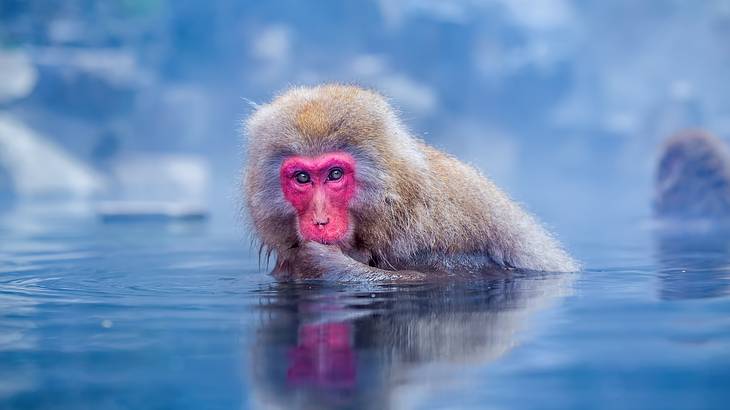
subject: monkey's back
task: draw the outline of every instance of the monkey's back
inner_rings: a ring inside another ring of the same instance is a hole
[[[519,267],[536,270],[557,271],[571,271],[577,269],[577,265],[567,254],[553,237],[528,213],[512,200],[490,180],[473,167],[424,143],[418,143],[428,163],[428,179],[422,182],[421,203],[413,209],[403,233],[404,238],[396,243],[419,243],[426,251],[417,253],[423,263],[453,269],[461,267],[469,269],[494,266]]]

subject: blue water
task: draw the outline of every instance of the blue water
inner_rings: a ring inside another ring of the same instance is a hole
[[[642,220],[609,225],[613,240],[583,234],[566,240],[587,268],[579,274],[513,274],[476,281],[411,285],[318,283],[278,284],[265,273],[241,232],[211,222],[182,223],[107,224],[87,215],[70,216],[24,210],[0,216],[0,409],[275,408],[580,408],[728,408],[730,389],[730,234],[659,232]]]

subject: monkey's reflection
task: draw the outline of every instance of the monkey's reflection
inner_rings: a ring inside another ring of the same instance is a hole
[[[287,371],[287,381],[295,385],[311,385],[328,388],[348,388],[354,385],[356,367],[352,336],[352,325],[345,322],[333,322],[331,323],[303,324],[298,329],[297,345],[289,351],[289,367]]]
[[[252,358],[252,381],[257,402],[263,406],[289,408],[293,407],[320,408],[332,406],[361,407],[384,407],[383,403],[392,403],[400,389],[429,365],[444,365],[459,369],[488,363],[511,349],[517,342],[515,336],[531,313],[558,297],[569,293],[573,274],[514,274],[510,276],[469,283],[429,284],[405,286],[381,286],[358,291],[325,284],[278,284],[263,297],[262,317]]]
[[[685,222],[676,226],[666,225],[656,232],[660,281],[659,296],[666,300],[716,297],[730,294],[730,227],[715,221],[711,225],[701,226]]]

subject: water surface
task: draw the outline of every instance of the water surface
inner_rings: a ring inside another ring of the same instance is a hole
[[[395,284],[277,283],[267,275],[241,233],[204,223],[108,224],[89,216],[57,217],[46,213],[8,212],[0,220],[0,409],[66,408],[454,408],[727,408],[730,392],[730,236],[721,233],[661,234],[633,221],[613,227],[615,241],[571,237],[571,248],[587,265],[579,274],[532,274],[519,272],[480,280],[401,285]]]

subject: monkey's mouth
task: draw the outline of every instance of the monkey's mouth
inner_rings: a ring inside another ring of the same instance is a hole
[[[334,245],[338,243],[342,239],[342,235],[324,235],[324,234],[319,236],[306,238],[305,239],[320,243],[324,245]]]
[[[333,245],[342,241],[347,235],[349,228],[347,223],[342,223],[338,220],[328,218],[327,223],[310,223],[302,224],[300,218],[299,229],[299,233],[302,240],[317,242],[326,245]]]
[[[321,227],[314,227],[300,232],[302,239],[317,242],[326,245],[334,245],[342,241],[345,236],[346,232],[340,232],[340,230],[332,230],[324,229]]]

